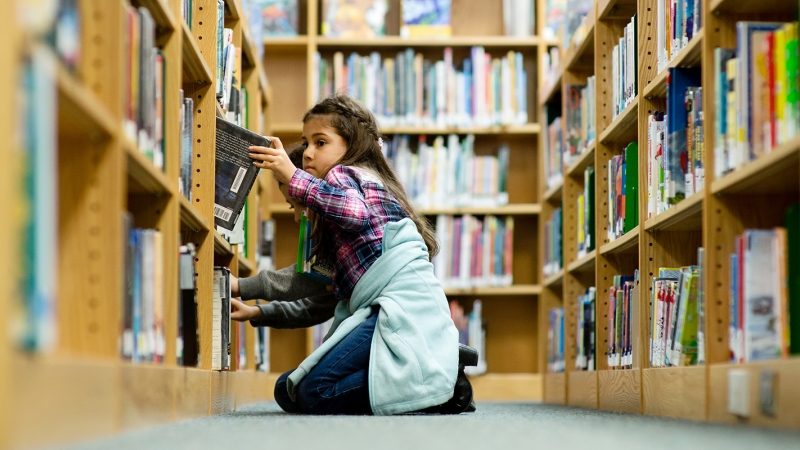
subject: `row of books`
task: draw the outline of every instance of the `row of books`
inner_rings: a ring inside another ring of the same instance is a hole
[[[702,19],[701,15],[702,5],[702,0],[657,0],[657,48],[658,72],[664,70],[672,59],[689,43],[702,27]]]
[[[798,256],[799,251],[798,232],[800,228],[800,206],[794,205],[787,213],[787,228],[781,227],[759,230],[749,229],[735,239],[735,251],[730,257],[730,299],[729,344],[731,352],[731,361],[740,363],[780,358],[800,353],[800,332],[792,321],[800,312],[800,294],[797,290],[798,284]]]
[[[81,60],[81,30],[82,22],[80,12],[78,8],[78,0],[56,0],[57,8],[56,13],[52,16],[54,21],[47,29],[45,37],[67,69],[75,73]],[[55,2],[46,2],[52,4]]]
[[[667,112],[656,110],[648,118],[648,218],[657,215],[704,188],[704,125],[702,97],[702,89],[700,85],[700,69],[669,68],[667,88]]]
[[[609,241],[615,240],[635,228],[638,224],[638,146],[636,142],[631,142],[624,150],[623,155],[614,155],[607,165],[608,193],[608,222],[607,237]]]
[[[230,279],[231,273],[228,268],[220,266],[214,266],[212,294],[212,317],[211,350],[211,370],[230,370],[231,368],[231,299],[231,284]]]
[[[576,352],[575,369],[582,371],[594,371],[596,368],[596,361],[595,357],[596,345],[596,287],[590,287],[581,295],[577,299],[577,315]]]
[[[612,56],[612,109],[614,118],[621,114],[628,105],[632,103],[638,92],[638,56],[637,17],[635,13],[630,22],[623,28],[623,36],[619,38],[618,45],[614,45]]]
[[[399,135],[383,147],[384,154],[405,188],[410,201],[419,208],[444,207],[494,207],[506,205],[508,201],[507,183],[509,160],[509,147],[505,144],[501,145],[496,152],[497,156],[476,156],[474,148],[475,135],[468,135],[461,141],[457,135],[441,136],[434,137],[433,145],[428,145],[426,136],[420,135],[415,149],[411,148],[411,138],[406,135]]]
[[[651,318],[649,359],[651,367],[682,366],[695,365],[704,363],[703,341],[702,264],[678,268],[659,268],[657,277],[653,277],[651,283]],[[702,247],[698,253],[702,255]]]
[[[546,185],[548,189],[556,186],[563,181],[563,167],[564,151],[563,132],[559,108],[561,103],[557,105],[547,105],[545,113],[545,119],[547,124],[546,135],[544,145],[544,166],[546,181]]]
[[[718,178],[744,164],[772,151],[776,147],[797,137],[800,133],[800,55],[798,33],[798,22],[785,23],[773,22],[737,22],[736,27],[736,49],[716,48],[714,54],[715,110],[727,112],[715,115],[714,140],[715,176]]]
[[[638,292],[639,274],[637,269],[633,276],[614,275],[613,284],[609,289],[608,298],[608,310],[607,315],[608,319],[607,334],[608,352],[608,369],[629,369],[633,367],[634,359],[634,344],[635,336],[632,331],[633,329],[634,317],[637,317],[638,303]]]
[[[564,372],[565,368],[565,348],[564,309],[559,307],[549,309],[547,338],[548,340],[548,372],[555,373],[560,372]]]
[[[410,48],[397,53],[396,58],[384,58],[376,51],[365,57],[352,52],[346,59],[342,52],[335,52],[331,60],[324,59],[319,53],[315,53],[313,77],[313,97],[315,102],[339,92],[345,91],[361,102],[372,111],[381,126],[397,126],[402,125],[436,127],[459,126],[521,125],[528,122],[528,75],[524,68],[523,53],[511,51],[495,59],[481,47],[472,47],[470,56],[463,61],[459,71],[453,57],[453,48],[445,48],[442,60],[432,61]]]
[[[548,52],[544,54],[544,59],[543,63],[544,67],[543,72],[543,81],[542,85],[547,87],[554,86],[558,81],[558,74],[560,73],[561,61],[560,48],[557,46],[548,47]]]
[[[458,301],[452,300],[449,303],[451,317],[459,333],[459,343],[475,348],[478,352],[478,362],[476,366],[470,366],[464,368],[466,374],[474,376],[483,374],[487,372],[486,353],[486,326],[482,314],[482,301],[476,298],[473,302],[471,311],[466,315],[464,309]]]
[[[193,137],[194,127],[194,102],[192,97],[185,97],[183,89],[178,92],[180,92],[181,111],[180,118],[181,142],[179,179],[178,184],[180,193],[189,201],[193,201],[192,186],[192,180],[194,153],[194,141]]]
[[[542,37],[548,40],[553,40],[557,38],[561,38],[565,30],[567,14],[567,0],[545,0],[545,16],[542,31]]]
[[[585,38],[589,30],[588,29],[587,17],[594,4],[593,0],[566,0],[566,27],[563,40],[564,44],[563,47],[568,48],[572,45],[579,45]]]
[[[562,207],[555,208],[552,216],[544,225],[544,262],[543,273],[545,277],[556,275],[563,267],[562,240],[563,221],[562,212]]]
[[[577,258],[581,258],[596,248],[595,229],[595,178],[594,167],[590,166],[584,170],[584,190],[578,195],[577,202]]]
[[[199,324],[197,312],[196,281],[196,268],[195,264],[196,252],[194,244],[188,243],[179,247],[179,286],[180,294],[178,306],[178,327],[176,353],[178,366],[197,367],[200,363],[199,336]]]
[[[474,287],[495,286],[510,286],[513,281],[513,257],[514,217],[508,216],[502,220],[492,215],[486,215],[482,220],[469,214],[461,216],[439,215],[436,220],[436,237],[440,244],[440,252],[433,260],[435,275],[445,288],[465,289]]]
[[[579,155],[583,154],[594,141],[596,136],[596,111],[595,107],[596,91],[596,80],[595,76],[588,77],[586,86],[576,85],[566,85],[566,115],[567,139],[563,161],[564,165],[570,165]]]
[[[135,8],[126,3],[124,42],[125,62],[123,98],[123,124],[126,136],[151,160],[156,168],[164,170],[164,141],[166,122],[164,118],[164,107],[166,95],[165,84],[167,62],[161,49],[156,46],[156,24],[149,10],[144,7]]]

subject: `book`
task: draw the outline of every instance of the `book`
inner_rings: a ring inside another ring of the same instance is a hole
[[[371,39],[385,35],[385,17],[388,10],[388,0],[322,0],[322,18],[321,28],[322,34],[326,37],[348,39]]]
[[[785,225],[787,232],[787,269],[788,291],[788,317],[791,319],[800,317],[800,204],[794,204],[787,209],[785,219]],[[789,335],[789,350],[792,355],[800,354],[800,322],[795,319],[794,326],[790,326],[788,331]]]
[[[638,225],[638,146],[636,142],[631,142],[625,149],[625,192],[624,233],[629,232]]]
[[[260,20],[260,27],[262,36],[266,38],[275,37],[298,36],[298,0],[253,0],[255,10]]]
[[[450,36],[452,31],[451,26],[451,0],[401,0],[402,23],[400,30],[400,35],[405,38],[444,37]]]
[[[199,365],[199,324],[197,314],[197,308],[195,268],[195,261],[196,253],[194,244],[188,243],[179,247],[179,286],[180,294],[178,306],[178,329],[176,349],[177,364],[182,366],[195,367]]]
[[[333,265],[326,259],[313,254],[315,243],[313,237],[313,230],[312,221],[308,219],[306,211],[301,212],[300,231],[296,269],[297,272],[324,284],[331,284],[333,275]]]
[[[215,191],[214,210],[215,224],[227,230],[233,230],[235,225],[258,174],[259,170],[249,156],[249,146],[271,147],[272,142],[268,139],[218,117],[216,118],[215,171]]]
[[[231,328],[230,315],[230,301],[231,297],[230,288],[230,271],[227,267],[215,266],[213,278],[212,307],[212,356],[211,370],[230,370],[230,359],[231,349],[230,332]]]

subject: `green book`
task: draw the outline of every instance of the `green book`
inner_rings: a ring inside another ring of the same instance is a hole
[[[632,142],[626,147],[624,151],[626,172],[625,177],[626,182],[624,187],[625,197],[625,208],[624,233],[627,233],[638,225],[638,143]]]
[[[314,242],[312,238],[312,222],[307,219],[306,211],[303,211],[301,215],[296,272],[311,278],[324,284],[332,284],[333,269],[332,265],[327,261],[313,254]]]
[[[788,318],[790,338],[790,354],[800,354],[800,204],[795,204],[788,208],[785,219],[785,224],[787,231],[787,256],[788,262],[787,266],[788,292]]]

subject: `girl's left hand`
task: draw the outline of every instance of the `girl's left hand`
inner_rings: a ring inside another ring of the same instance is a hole
[[[264,136],[272,141],[273,148],[255,146],[249,147],[250,153],[250,157],[255,160],[256,167],[270,170],[275,174],[275,178],[280,182],[285,184],[289,183],[296,170],[284,148],[279,138],[276,137]]]

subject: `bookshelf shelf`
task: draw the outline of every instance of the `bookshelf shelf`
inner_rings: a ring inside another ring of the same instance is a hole
[[[564,182],[562,178],[557,184],[550,188],[545,191],[544,196],[544,200],[547,202],[556,203],[561,201],[563,196],[563,190]]]
[[[565,405],[567,397],[567,388],[566,375],[563,371],[556,373],[545,373],[544,378],[544,388],[543,399],[545,403]]]
[[[633,102],[627,106],[619,116],[600,134],[599,141],[604,144],[612,143],[618,143],[621,145],[626,145],[630,142],[637,141],[637,136],[638,130],[637,125],[638,115],[639,97],[638,93]]]
[[[345,39],[320,37],[316,40],[318,47],[332,49],[361,48],[365,47],[394,48],[419,47],[469,47],[476,46],[514,48],[528,48],[538,46],[541,40],[536,36],[522,38],[502,36],[453,36],[445,38],[417,39],[407,39],[397,36],[387,36],[382,38],[370,39]]]
[[[544,286],[551,289],[557,286],[562,286],[565,272],[563,267],[559,272],[544,279]]]
[[[710,0],[709,9],[711,14],[729,13],[734,14],[746,14],[769,13],[773,13],[777,11],[785,11],[787,7],[787,2],[782,0],[743,1],[739,0]]]
[[[238,5],[237,0],[224,0],[226,8],[226,10],[229,14],[224,17],[228,18],[235,20],[239,20],[241,16]]]
[[[431,135],[461,134],[490,135],[500,134],[527,135],[533,135],[541,132],[541,126],[537,123],[529,123],[524,125],[515,125],[480,127],[444,127],[446,128],[432,127],[400,126],[390,127],[380,127],[380,131],[384,134],[401,134],[418,135],[422,134]]]
[[[582,178],[584,174],[584,170],[588,167],[594,165],[594,155],[596,146],[594,141],[588,147],[571,165],[566,168],[566,174],[569,176]]]
[[[269,208],[270,212],[274,215],[293,214],[293,211],[288,203],[282,202],[284,203],[270,203]]]
[[[202,55],[192,32],[184,21],[181,20],[183,48],[182,55],[184,69],[182,78],[184,83],[195,83],[199,85],[211,84],[214,78],[208,65]]]
[[[746,424],[767,427],[800,429],[800,414],[797,414],[797,406],[800,402],[800,389],[796,381],[800,375],[800,358],[796,356],[786,359],[736,364],[722,363],[710,365],[708,369],[708,420],[732,424]],[[749,379],[749,402],[751,414],[749,418],[741,418],[727,413],[728,397],[728,381],[729,373],[734,370],[747,372]],[[773,397],[775,401],[775,417],[765,415],[760,406],[760,388],[761,376],[771,373],[776,374],[773,386]]]
[[[595,266],[596,262],[597,250],[595,249],[590,252],[581,258],[573,262],[568,265],[567,270],[570,273],[593,273]]]
[[[600,254],[603,255],[622,254],[627,253],[634,253],[638,251],[638,245],[640,225],[629,231],[629,232],[613,241],[605,244],[600,247]]]
[[[639,414],[642,412],[641,388],[641,372],[638,368],[628,370],[604,370],[598,371],[598,403],[600,409]]]
[[[267,37],[263,38],[263,42],[266,49],[273,51],[284,49],[288,50],[297,49],[295,50],[304,49],[309,43],[309,37],[304,35],[303,36],[289,37]]]
[[[645,87],[643,91],[643,96],[648,99],[655,98],[665,98],[667,89],[666,80],[669,68],[673,68],[678,67],[682,68],[691,67],[696,67],[701,64],[702,49],[702,45],[705,33],[703,28],[693,38],[664,69],[651,81]]]
[[[535,373],[488,373],[478,376],[469,377],[471,382],[476,400],[488,400],[541,401],[542,397],[542,390],[543,378],[541,374]]]
[[[707,399],[706,392],[707,368],[703,366],[689,366],[681,367],[645,368],[642,372],[643,396],[643,406],[645,414],[697,420],[705,420]]]
[[[207,221],[193,205],[182,195],[178,195],[180,202],[180,216],[181,224],[187,227],[194,232],[209,232],[209,226]]]
[[[567,375],[567,405],[595,409],[598,407],[598,371],[570,371]]]
[[[214,251],[216,255],[227,257],[233,256],[233,250],[231,244],[214,228]]]
[[[556,99],[556,95],[560,93],[562,89],[563,73],[563,66],[558,69],[558,73],[554,80],[548,85],[544,87],[540,94],[540,104],[543,105],[548,103]]]
[[[249,259],[245,258],[241,254],[237,259],[239,267],[239,277],[247,277],[256,275],[257,271],[257,267],[255,263]]]
[[[56,81],[58,93],[58,116],[60,133],[69,136],[89,136],[96,140],[107,139],[116,135],[118,126],[111,120],[111,115],[107,108],[96,97],[94,93],[82,86],[61,64],[54,61],[57,67],[56,76]],[[55,55],[48,51],[54,60]]]
[[[512,215],[516,216],[529,215],[536,215],[541,214],[541,205],[536,203],[530,204],[509,204],[504,206],[492,207],[468,207],[450,208],[446,207],[440,208],[430,208],[420,209],[420,213],[424,215],[461,215],[465,214],[480,215],[496,215],[503,216]]]
[[[258,53],[253,40],[252,36],[248,27],[244,26],[242,28],[242,41],[243,69],[258,67]]]
[[[219,102],[220,101],[216,101],[215,104],[215,111],[216,117],[222,118],[225,119],[226,117],[226,113]]]
[[[127,158],[127,170],[129,182],[128,192],[139,193],[146,193],[160,195],[172,195],[171,183],[165,174],[157,169],[138,148],[135,144],[127,140],[123,140],[123,144]]]
[[[593,72],[594,60],[595,22],[595,10],[593,7],[586,16],[588,21],[586,26],[587,32],[583,40],[576,45],[572,45],[567,49],[565,59],[566,63],[565,67],[569,70],[581,70],[588,69]]]
[[[629,20],[637,11],[637,4],[636,0],[598,0],[597,5],[597,10],[599,11],[598,18],[600,20]]]
[[[514,295],[529,296],[535,296],[540,295],[542,290],[540,285],[513,285],[505,287],[480,287],[465,289],[445,288],[445,294],[449,296],[474,296],[478,295],[483,296],[510,296]]]
[[[755,194],[793,192],[798,190],[798,177],[800,173],[800,137],[795,139],[774,149],[771,153],[766,154],[742,166],[712,183],[711,190],[714,195],[741,194]]]
[[[704,191],[696,192],[696,193],[669,209],[646,221],[644,227],[648,231],[689,231],[702,229],[702,211],[704,196]]]
[[[175,18],[170,10],[162,0],[134,0],[133,4],[147,8],[150,12],[158,28],[165,31],[175,31],[178,27]]]

